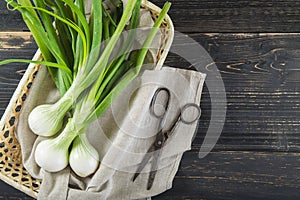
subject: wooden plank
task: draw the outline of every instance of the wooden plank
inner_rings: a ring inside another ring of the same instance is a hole
[[[33,198],[32,198],[20,191],[16,189],[1,181],[0,182],[0,199],[3,200],[33,200]]]
[[[177,31],[188,33],[195,32],[277,32],[300,32],[300,26],[296,25],[300,23],[300,2],[296,0],[287,0],[273,1],[261,0],[245,1],[241,0],[237,1],[233,0],[226,1],[218,0],[188,0],[171,0],[172,6],[170,13]],[[16,30],[15,31],[25,30],[26,26],[22,23],[21,16],[16,12],[7,11],[5,1],[0,1],[0,31]],[[165,0],[150,0],[154,3],[162,7]]]
[[[216,147],[219,150],[233,150],[237,149],[246,150],[299,151],[300,143],[299,127],[300,123],[300,116],[298,112],[300,109],[300,87],[299,83],[300,71],[300,34],[219,34],[216,33],[212,34],[189,34],[194,40],[205,48],[214,60],[222,77],[225,86],[227,98],[227,113],[225,125],[220,140]],[[202,99],[202,113],[197,136],[194,143],[197,149],[201,144],[207,130],[210,121],[211,109],[211,101],[208,89],[204,87]],[[165,65],[186,68],[192,64],[197,65],[198,55],[190,59],[193,63],[188,63],[182,58],[171,53]],[[183,49],[189,49],[190,43],[186,43],[185,37],[176,37],[174,44],[174,48],[179,47]],[[203,73],[211,74],[209,64],[201,67]]]
[[[0,32],[0,60],[17,58],[26,59],[31,59],[33,56],[37,48],[29,32],[17,32],[13,33],[7,32]],[[8,104],[10,99],[20,80],[27,67],[27,64],[16,63],[12,63],[4,66],[0,66],[0,117],[4,113],[5,109]]]
[[[274,153],[252,152],[230,152],[213,152],[203,159],[199,159],[196,152],[189,152],[185,153],[178,172],[173,183],[173,188],[158,196],[153,198],[154,200],[173,199],[212,199],[216,200],[253,199],[270,199],[274,200],[289,199],[299,199],[300,193],[299,164],[300,160],[299,153]]]
[[[23,21],[21,16],[19,12],[17,11],[11,11],[7,9],[6,5],[6,1],[2,1],[4,0],[0,1],[0,31],[17,31],[28,30],[24,22]]]
[[[175,199],[174,200],[188,199],[199,200],[199,199],[208,200],[212,199],[219,200],[262,199],[283,200],[281,199],[298,200],[300,193],[299,164],[300,160],[299,153],[275,153],[253,152],[232,152],[228,151],[214,152],[210,153],[207,157],[200,159],[197,157],[198,153],[190,151],[184,154],[180,167],[176,175],[171,189],[159,195],[151,198],[154,200]],[[31,199],[30,197],[12,188],[4,183],[0,182],[1,186],[0,191],[0,198],[25,199]]]
[[[177,31],[184,32],[203,32],[201,33],[210,32],[290,32],[299,32],[300,27],[294,25],[300,22],[300,11],[299,13],[300,2],[295,0],[291,0],[269,1],[265,0],[239,1],[231,0],[227,1],[217,0],[188,0],[190,1],[182,0],[172,0],[172,7],[170,11],[170,15],[173,20]],[[161,7],[165,1],[159,0],[151,0]]]

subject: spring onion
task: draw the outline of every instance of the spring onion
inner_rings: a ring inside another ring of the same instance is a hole
[[[62,97],[56,103],[40,105],[34,108],[29,115],[28,120],[29,127],[35,134],[48,137],[37,145],[35,152],[35,160],[40,167],[50,172],[56,172],[65,168],[68,164],[77,175],[84,177],[91,175],[97,168],[99,164],[99,157],[98,153],[88,140],[86,134],[87,126],[100,117],[117,95],[121,93],[130,82],[139,74],[149,48],[158,30],[170,7],[170,3],[166,3],[151,30],[140,50],[129,52],[133,45],[139,18],[140,5],[142,0],[128,0],[124,9],[121,0],[105,0],[113,3],[103,2],[99,0],[92,0],[91,15],[88,22],[85,12],[84,0],[45,0],[41,1],[35,0],[6,0],[10,9],[20,11],[25,22],[31,31],[42,53],[44,61],[13,60],[1,61],[0,65],[16,61],[37,63],[46,65]],[[126,38],[123,34],[127,24],[131,32]],[[114,5],[114,8],[105,9],[108,5]],[[50,19],[54,19],[54,24]],[[64,122],[68,115],[68,120]]]
[[[92,66],[80,66],[81,70],[74,80],[71,86],[66,93],[61,100],[54,104],[46,106],[41,105],[42,108],[36,107],[30,114],[38,117],[29,117],[28,123],[29,123],[30,128],[39,124],[35,119],[45,118],[44,113],[51,112],[55,112],[55,108],[58,114],[55,120],[51,120],[54,121],[61,120],[66,113],[64,112],[58,112],[61,110],[57,110],[63,105],[68,111],[71,108],[72,104],[76,101],[78,96],[94,82],[103,72],[109,60],[109,57],[114,47],[118,40],[119,35],[121,34],[132,13],[135,4],[137,0],[131,0],[127,4],[119,23],[114,33],[109,40],[104,50],[96,64]],[[40,123],[41,128],[35,127],[36,128],[32,131],[36,130],[35,134],[42,135],[47,135],[51,136],[54,131],[52,130],[57,128],[61,129],[61,127],[54,127],[47,131],[47,133],[42,133],[42,131],[45,131],[45,125]],[[93,59],[95,55],[92,55],[88,58]],[[87,64],[94,63],[92,62],[86,61]],[[100,52],[91,51],[97,54]],[[71,97],[72,101],[70,101],[69,94]],[[32,121],[29,119],[33,119],[35,120]],[[58,123],[54,125],[59,125]],[[66,99],[64,96],[67,96]]]

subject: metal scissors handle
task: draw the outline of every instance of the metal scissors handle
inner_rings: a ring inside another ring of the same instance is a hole
[[[156,90],[153,96],[149,107],[150,113],[150,114],[159,119],[160,119],[159,125],[159,129],[160,131],[163,127],[163,124],[166,118],[166,114],[169,108],[170,101],[170,97],[171,95],[169,89],[165,88],[166,87],[161,87]],[[156,105],[160,105],[161,104],[157,104],[157,98],[163,93],[167,94],[166,95],[165,99],[167,100],[164,103],[161,113],[159,113],[156,109]]]
[[[176,128],[180,122],[184,123],[185,124],[191,124],[195,122],[200,118],[201,114],[201,110],[199,106],[197,104],[193,103],[186,103],[181,109],[179,113],[176,117],[170,128],[167,131],[168,138],[169,137],[174,133]],[[190,112],[189,111],[188,109],[193,109],[197,112],[196,113],[193,117],[192,115],[189,119],[186,115]]]
[[[167,110],[168,112],[170,101],[170,97],[171,95],[169,89],[165,88],[166,87],[161,87],[156,90],[151,101],[149,109],[150,109],[150,113],[155,117],[160,119],[159,130],[161,130],[165,121]],[[173,133],[177,126],[178,126],[179,122],[181,122],[185,124],[191,124],[198,120],[200,118],[201,114],[201,110],[199,106],[197,104],[193,103],[186,103],[180,110],[179,114],[176,116],[174,121],[171,126],[167,132],[172,133]],[[164,108],[163,112],[159,113],[155,110],[155,106],[157,102],[156,102],[159,95],[159,94],[163,92],[165,92],[167,96],[166,97],[166,101],[163,110]],[[197,113],[189,118],[188,117],[189,109],[194,109]]]
[[[152,157],[153,159],[150,172],[147,186],[147,190],[150,190],[152,186],[157,172],[158,162],[160,155],[162,151],[162,148],[169,137],[174,133],[176,128],[180,122],[187,124],[191,124],[198,120],[201,114],[200,108],[197,104],[191,103],[186,104],[181,108],[179,113],[176,117],[170,128],[166,131],[163,131],[163,125],[166,119],[166,114],[169,108],[170,100],[170,92],[167,88],[163,87],[157,89],[152,98],[149,109],[151,114],[155,117],[160,119],[159,126],[159,130],[156,136],[155,140],[148,150],[146,155],[144,157],[132,179],[132,181],[136,181],[135,180]],[[164,107],[162,112],[158,113],[155,109],[155,107],[158,95],[163,92],[167,93],[166,99]],[[196,109],[196,115],[190,119],[186,118],[187,113],[189,108],[193,108]]]

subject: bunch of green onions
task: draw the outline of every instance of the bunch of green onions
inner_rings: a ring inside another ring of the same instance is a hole
[[[135,30],[138,24],[141,0],[128,0],[127,5],[123,10],[122,0],[110,0],[113,8],[105,9],[107,4],[101,0],[92,0],[92,6],[89,19],[86,15],[84,0],[6,0],[9,9],[19,11],[32,34],[43,56],[43,61],[24,60],[16,59],[1,61],[0,65],[12,62],[25,62],[46,65],[50,74],[61,96],[59,100],[53,104],[40,105],[34,108],[30,114],[28,120],[29,127],[36,134],[47,138],[38,144],[35,153],[35,160],[40,167],[49,172],[56,172],[62,170],[69,164],[75,173],[83,178],[95,172],[99,164],[99,156],[97,152],[87,139],[86,132],[88,125],[98,118],[110,105],[113,99],[124,90],[127,85],[138,75],[143,64],[150,45],[170,7],[170,3],[166,3],[143,44],[141,49],[134,51],[130,51],[135,39]],[[134,32],[127,37],[121,35],[126,26]],[[119,41],[122,41],[121,51],[115,55],[113,51]]]

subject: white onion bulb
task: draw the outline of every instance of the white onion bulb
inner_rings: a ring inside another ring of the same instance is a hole
[[[98,167],[99,163],[99,155],[95,148],[90,144],[87,138],[85,133],[78,135],[74,140],[72,146],[69,159],[70,165],[72,169],[78,176],[82,177],[86,177],[94,173]]]
[[[68,165],[69,161],[69,153],[68,151],[69,147],[74,139],[77,135],[76,129],[75,131],[74,129],[74,125],[73,127],[70,119],[69,121],[61,134],[54,138],[47,139],[39,143],[35,151],[35,160],[38,165],[45,170],[49,172],[57,172],[63,169]]]
[[[64,98],[64,97],[54,104],[48,104],[40,105],[34,108],[31,112],[28,117],[28,124],[31,130],[36,134],[41,136],[45,136],[49,137],[54,135],[61,129],[63,124],[63,120],[67,112],[70,108],[72,104],[72,102],[70,98]]]

